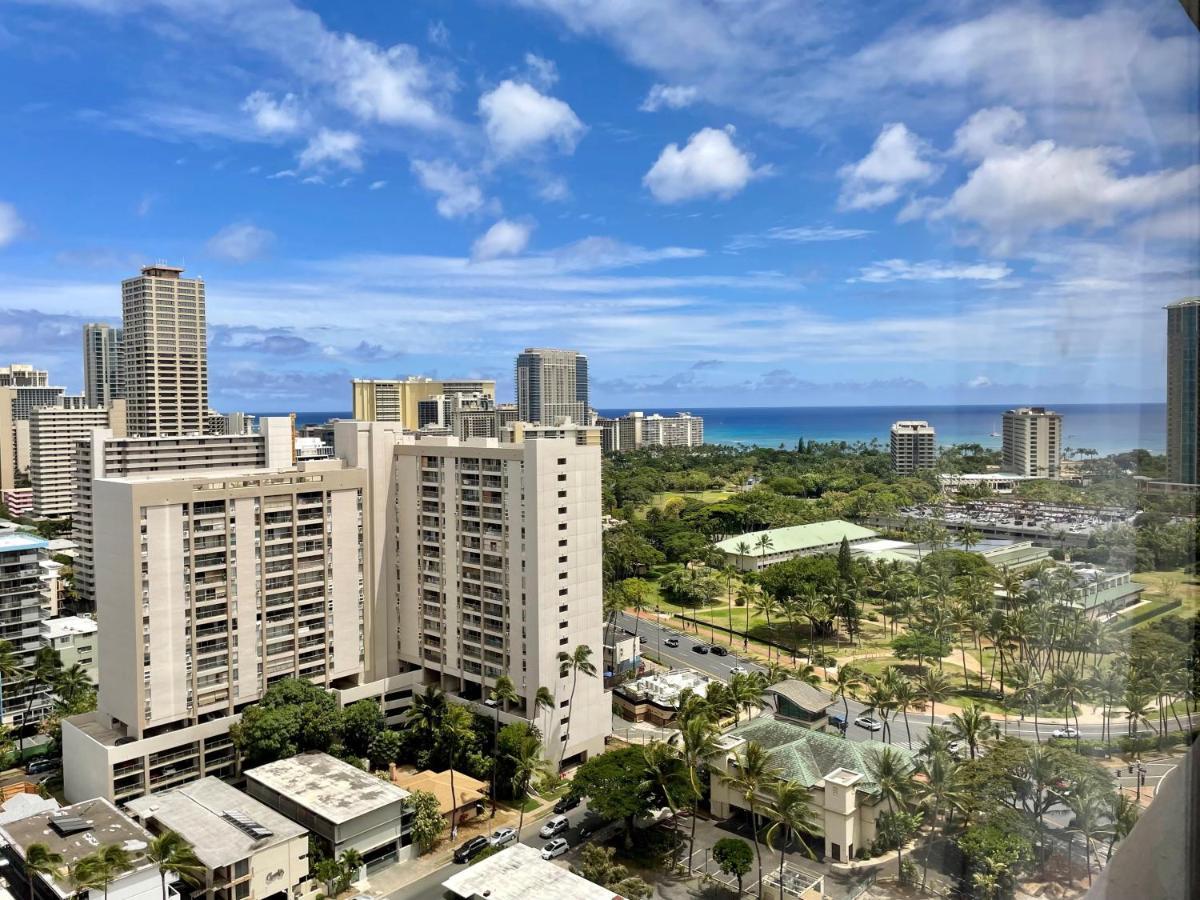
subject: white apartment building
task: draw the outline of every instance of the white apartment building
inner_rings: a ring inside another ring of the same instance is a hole
[[[642,422],[642,438],[644,446],[681,447],[698,446],[704,444],[703,431],[703,419],[686,412],[679,412],[669,418],[656,413],[645,417]]]
[[[527,348],[517,357],[515,367],[515,381],[519,421],[533,423],[551,423],[563,418],[569,418],[578,423],[589,422],[589,396],[588,357],[573,350]]]
[[[403,379],[353,379],[352,384],[352,419],[359,421],[396,422],[413,431],[420,427],[418,405],[422,401],[457,394],[480,394],[495,401],[495,380],[467,379],[439,380],[416,376]]]
[[[124,390],[128,405],[128,433],[140,436],[202,434],[208,408],[205,306],[205,286],[202,279],[182,279],[183,268],[163,265],[143,266],[139,276],[122,281],[123,332],[121,337]]]
[[[25,669],[33,668],[40,643],[40,623],[44,596],[43,569],[40,564],[45,558],[48,542],[30,534],[14,531],[0,532],[0,613],[0,639],[10,644],[18,663]],[[37,692],[29,682],[16,679],[4,679],[0,691],[0,723],[10,726],[41,721],[48,705],[44,690]]]
[[[598,669],[602,661],[600,461],[598,429],[571,425],[551,434],[532,429],[516,442],[448,437],[417,437],[373,423],[344,422],[336,424],[336,451],[351,464],[370,468],[372,543],[363,551],[376,577],[377,618],[370,633],[374,648],[367,654],[389,659],[388,675],[414,666],[451,693],[481,699],[502,674],[512,678],[522,699],[515,712],[535,722],[546,733],[547,758],[556,762],[600,751],[611,726],[611,704],[600,677],[579,676],[568,744],[566,731],[572,677],[557,657],[586,644]],[[547,722],[533,704],[538,687],[549,687],[559,705]],[[575,431],[584,431],[591,439],[580,443]]]
[[[98,683],[98,623],[93,619],[76,616],[66,616],[43,620],[40,625],[40,639],[42,646],[54,650],[59,657],[63,668],[67,669],[76,664],[80,665],[87,673],[93,684]]]
[[[1032,477],[1057,478],[1060,471],[1062,440],[1062,415],[1041,407],[1022,407],[1006,411],[1003,416],[1002,437],[1002,464],[1005,471]]]
[[[270,417],[262,420],[260,432],[249,435],[133,437],[115,434],[112,429],[95,429],[76,442],[74,460],[76,468],[74,513],[72,521],[73,537],[79,547],[74,567],[76,591],[80,598],[95,602],[92,481],[96,478],[164,475],[208,470],[282,468],[294,463],[292,422],[289,417]]]
[[[364,666],[364,607],[367,595],[361,546],[366,472],[326,460],[283,469],[218,471],[148,477],[100,478],[93,481],[93,499],[106,526],[94,533],[100,672],[98,710],[64,721],[65,790],[69,798],[103,796],[119,801],[209,775],[231,776],[235,762],[227,731],[241,709],[282,678],[299,677],[333,687],[358,685]]]
[[[83,326],[83,366],[85,403],[90,407],[106,406],[123,395],[121,351],[122,329],[103,323],[88,323]]]
[[[897,474],[910,475],[920,470],[933,468],[936,463],[936,431],[927,421],[917,420],[901,420],[892,424],[890,432],[890,447],[892,468]]]
[[[39,370],[28,364],[12,364],[0,368],[0,386],[9,387],[46,387],[49,383],[49,373],[45,370]]]
[[[65,517],[73,514],[78,493],[76,482],[78,474],[75,458],[76,444],[97,428],[104,428],[124,437],[126,422],[125,400],[115,399],[108,407],[73,409],[58,407],[45,407],[33,410],[30,422],[30,459],[29,476],[33,493],[33,515],[39,517]]]
[[[430,399],[418,401],[418,429],[427,429],[431,426],[440,427],[448,433],[461,439],[498,437],[500,428],[494,398],[478,392],[439,395]]]

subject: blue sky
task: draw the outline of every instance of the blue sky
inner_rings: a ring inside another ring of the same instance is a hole
[[[1196,246],[1200,243],[1199,37],[1176,0],[1130,4],[893,3],[856,16],[857,5],[711,0],[501,0],[297,4],[284,0],[61,0],[0,3],[0,359],[45,365],[60,384],[80,386],[79,325],[120,316],[119,283],[145,261],[170,260],[208,281],[211,403],[222,410],[346,409],[349,378],[414,374],[496,377],[509,394],[513,356],[524,346],[568,346],[590,353],[594,403],[607,407],[1161,400],[1163,389],[1163,303],[1199,293]]]

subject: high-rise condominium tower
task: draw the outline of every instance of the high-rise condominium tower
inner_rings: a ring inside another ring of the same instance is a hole
[[[106,406],[114,399],[123,396],[121,358],[122,330],[103,323],[88,323],[83,328],[84,393],[86,405],[90,407]]]
[[[919,470],[933,468],[936,460],[936,430],[925,421],[908,420],[894,422],[890,432],[890,446],[892,466],[894,471],[899,474],[912,474]]]
[[[142,436],[162,436],[203,433],[208,406],[205,313],[205,287],[202,279],[181,279],[182,268],[162,265],[142,266],[141,275],[122,282],[123,325],[122,352],[124,389],[127,400],[128,430],[130,434]]]
[[[1062,433],[1062,415],[1041,407],[1023,407],[1006,411],[1003,417],[1002,462],[1006,471],[1031,477],[1056,478],[1059,474]]]
[[[553,424],[558,418],[569,417],[577,423],[587,424],[589,404],[588,371],[588,358],[574,350],[526,348],[516,359],[515,374],[518,414],[520,421]]]
[[[404,428],[414,430],[420,427],[418,409],[418,404],[436,397],[463,394],[478,394],[495,401],[495,381],[471,379],[439,380],[414,376],[404,379],[354,379],[352,383],[352,419],[359,421],[399,422]]]
[[[1167,432],[1168,481],[1185,484],[1200,484],[1200,296],[1183,299],[1166,307],[1167,313]]]

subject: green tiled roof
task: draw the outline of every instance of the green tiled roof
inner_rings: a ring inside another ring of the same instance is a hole
[[[842,520],[831,520],[823,522],[792,526],[748,533],[725,539],[715,545],[717,549],[730,554],[737,554],[736,546],[743,541],[751,546],[751,556],[756,556],[760,551],[754,547],[756,542],[763,534],[770,536],[772,545],[768,550],[768,554],[805,551],[821,547],[839,544],[844,537],[851,542],[877,537],[877,532]]]
[[[779,768],[782,777],[812,787],[829,773],[841,767],[863,774],[863,781],[858,783],[857,789],[873,794],[877,787],[871,779],[869,761],[880,754],[886,746],[910,760],[914,755],[904,748],[879,741],[861,742],[849,740],[772,718],[761,716],[734,729],[729,735],[758,743],[768,751],[771,762]]]

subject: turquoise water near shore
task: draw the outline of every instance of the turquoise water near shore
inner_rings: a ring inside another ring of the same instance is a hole
[[[972,443],[998,448],[1001,417],[1008,405],[944,406],[686,408],[692,413],[704,417],[706,442],[771,446],[794,446],[797,440],[864,442],[887,442],[891,423],[900,419],[926,420],[937,429],[939,444]],[[1142,448],[1158,454],[1165,451],[1165,404],[1128,403],[1124,404],[1065,404],[1052,407],[1063,415],[1064,447],[1092,449],[1104,454]],[[318,423],[334,418],[349,418],[349,411],[297,412],[297,424]],[[629,408],[605,408],[598,411],[607,416],[624,414]],[[647,413],[673,414],[678,408],[642,409]]]

